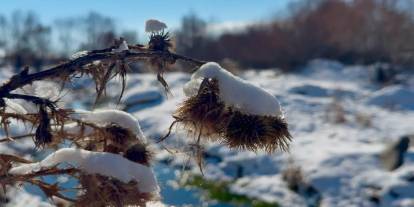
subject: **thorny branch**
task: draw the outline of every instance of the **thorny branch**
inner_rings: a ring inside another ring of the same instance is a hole
[[[57,77],[63,74],[72,74],[80,70],[81,70],[82,66],[89,64],[95,61],[110,60],[121,60],[127,62],[132,62],[145,59],[151,58],[155,58],[163,60],[169,60],[173,62],[177,60],[181,60],[192,64],[196,66],[199,66],[205,63],[205,62],[177,54],[167,51],[151,51],[147,50],[139,51],[133,51],[113,52],[112,47],[107,49],[91,51],[86,55],[69,61],[58,65],[46,70],[30,74],[27,67],[21,72],[19,74],[15,75],[6,83],[0,87],[0,98],[10,97],[10,92],[18,88],[22,87],[35,81]]]
[[[29,73],[29,67],[25,67],[21,72],[13,76],[0,87],[0,123],[6,134],[5,138],[0,139],[0,143],[28,137],[33,137],[36,147],[52,147],[63,139],[69,139],[76,145],[86,149],[97,149],[101,151],[125,154],[127,159],[134,159],[138,162],[146,160],[143,164],[148,163],[150,158],[149,153],[145,148],[137,147],[133,153],[124,150],[130,150],[123,140],[136,142],[136,139],[123,129],[115,126],[100,127],[90,123],[75,119],[69,116],[73,111],[66,109],[60,109],[56,106],[58,101],[33,95],[19,94],[16,90],[37,81],[48,79],[57,79],[63,82],[62,89],[65,83],[76,77],[88,75],[92,78],[96,85],[97,101],[105,90],[108,81],[118,75],[122,78],[122,89],[119,99],[121,99],[125,86],[125,76],[129,69],[128,63],[140,61],[147,61],[156,69],[158,81],[168,90],[168,86],[162,76],[167,64],[174,64],[177,60],[182,61],[198,67],[206,62],[201,61],[170,52],[171,45],[168,33],[152,34],[149,46],[137,45],[128,45],[128,50],[119,51],[120,42],[124,42],[122,38],[111,47],[100,50],[95,50],[84,52],[80,56],[39,72]],[[6,186],[18,183],[28,183],[39,187],[49,198],[56,197],[79,204],[97,196],[101,199],[104,194],[108,199],[103,199],[95,205],[100,206],[116,200],[115,206],[124,206],[120,203],[139,204],[143,201],[150,199],[149,195],[143,195],[137,196],[137,188],[105,178],[100,178],[96,184],[96,189],[89,189],[84,196],[75,200],[60,194],[64,189],[56,183],[50,184],[42,181],[41,177],[53,175],[70,175],[76,177],[83,174],[78,169],[72,168],[61,169],[54,167],[22,175],[14,175],[7,173],[14,163],[32,163],[17,156],[0,154],[0,184],[4,191]],[[38,113],[29,113],[21,114],[6,111],[6,98],[23,100],[32,103],[38,107]],[[8,127],[10,123],[9,118],[36,126],[36,131],[21,135],[9,136]],[[79,134],[72,134],[64,132],[63,127],[68,122],[75,122],[80,128]],[[84,179],[80,181],[83,187],[91,188],[91,184]],[[84,131],[88,127],[94,131],[85,138]],[[103,189],[109,192],[93,194]],[[104,183],[109,184],[113,187],[104,187]],[[114,190],[125,193],[113,193]],[[137,152],[142,158],[136,156]],[[134,156],[130,157],[129,153]]]
[[[4,98],[13,99],[19,99],[34,103],[39,108],[38,119],[39,124],[37,128],[35,141],[37,146],[43,146],[51,141],[49,132],[50,124],[50,120],[59,121],[55,115],[59,115],[57,105],[57,100],[52,101],[48,99],[35,96],[12,93],[15,90],[24,86],[40,80],[57,78],[62,81],[63,85],[78,75],[82,76],[85,74],[90,75],[96,85],[96,97],[95,104],[104,92],[108,81],[117,75],[121,77],[122,81],[122,89],[118,101],[121,100],[126,85],[125,76],[129,69],[128,63],[146,60],[156,68],[157,76],[158,81],[163,85],[168,93],[168,85],[163,78],[163,74],[167,64],[173,64],[178,60],[184,61],[196,66],[204,64],[205,62],[170,52],[171,45],[168,33],[152,34],[148,46],[138,45],[127,45],[128,49],[120,51],[119,48],[121,44],[126,44],[122,37],[114,42],[114,46],[100,50],[95,50],[84,52],[78,57],[45,70],[30,74],[29,67],[25,67],[21,72],[13,76],[4,84],[0,88],[0,107],[5,107],[5,102]],[[7,128],[8,122],[7,118],[3,117],[1,121],[7,134]],[[52,117],[49,117],[49,111]]]

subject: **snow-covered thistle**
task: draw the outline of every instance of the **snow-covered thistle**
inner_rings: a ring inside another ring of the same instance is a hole
[[[165,32],[166,27],[167,28],[166,24],[158,20],[151,19],[146,21],[146,26],[145,31],[150,34],[150,39],[147,46],[150,51],[166,53],[169,53],[173,45],[171,40],[169,32]],[[169,88],[167,82],[164,80],[163,75],[166,70],[168,65],[175,63],[176,59],[166,56],[162,58],[153,57],[148,60],[157,73],[157,78],[162,85],[163,85],[167,92],[169,92]]]
[[[150,33],[150,40],[148,44],[149,49],[155,51],[169,51],[172,45],[171,42],[168,32],[165,32],[166,27],[167,28],[166,24],[158,20],[152,19],[146,21],[146,29],[145,29],[147,33]]]
[[[177,120],[172,124],[179,123],[183,123],[186,129],[200,137],[209,137],[215,139],[220,139],[231,148],[248,149],[254,151],[262,149],[268,152],[272,152],[278,148],[286,151],[291,137],[279,103],[275,97],[263,89],[245,81],[235,76],[220,66],[216,63],[206,63],[197,71],[192,75],[191,81],[184,86],[184,91],[188,98],[177,110],[173,117]]]

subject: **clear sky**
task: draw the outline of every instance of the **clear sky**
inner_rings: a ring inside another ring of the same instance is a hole
[[[295,0],[173,0],[89,0],[2,0],[0,7],[0,14],[7,15],[16,10],[28,11],[29,10],[36,12],[44,23],[49,23],[58,18],[77,16],[84,15],[90,11],[94,11],[113,17],[119,23],[121,27],[142,31],[145,20],[151,18],[155,18],[165,22],[172,28],[177,27],[182,16],[191,12],[195,13],[206,20],[213,21],[219,23],[239,23],[265,20],[270,17],[285,13],[287,8],[288,4]]]

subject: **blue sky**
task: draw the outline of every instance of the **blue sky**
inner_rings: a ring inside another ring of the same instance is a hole
[[[218,23],[236,23],[258,21],[264,20],[273,16],[283,14],[286,10],[288,4],[295,0],[174,0],[176,1],[168,0],[95,0],[96,1],[88,0],[4,0],[0,7],[0,14],[7,15],[16,10],[20,10],[25,11],[30,10],[36,12],[44,23],[49,23],[58,18],[84,15],[90,11],[95,11],[113,17],[121,27],[143,31],[144,23],[146,19],[155,18],[167,23],[171,29],[178,26],[183,15],[194,12],[204,19]]]

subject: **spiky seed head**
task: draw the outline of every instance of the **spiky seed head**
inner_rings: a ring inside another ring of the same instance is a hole
[[[102,136],[105,138],[106,142],[106,146],[104,146],[104,151],[118,154],[123,153],[127,150],[129,145],[136,142],[137,138],[135,134],[128,129],[127,129],[116,124],[110,124],[104,128],[103,133],[102,133],[97,136]]]
[[[127,149],[124,155],[124,157],[134,162],[135,162],[148,166],[150,165],[152,158],[152,152],[148,150],[148,148],[145,144],[139,143],[133,145]]]
[[[267,116],[263,116],[247,114],[237,111],[230,111],[231,116],[224,135],[225,143],[232,148],[247,149],[252,151],[256,151],[260,149],[264,150],[270,153],[278,149],[287,150],[289,141],[291,140],[291,136],[288,130],[286,121],[278,117]]]
[[[262,143],[262,138],[266,132],[265,130],[266,128],[263,121],[257,116],[245,115],[240,112],[237,111],[233,112],[228,112],[232,114],[224,135],[226,144],[230,147],[233,148],[247,149],[255,151]]]
[[[187,130],[196,134],[194,135],[217,139],[222,139],[230,148],[245,149],[253,151],[264,150],[270,153],[277,149],[288,150],[289,141],[291,140],[291,136],[288,130],[288,126],[286,122],[282,117],[255,115],[244,113],[233,107],[226,107],[223,101],[220,100],[218,82],[216,79],[204,79],[198,91],[197,95],[188,98],[178,109],[174,115],[176,122],[182,123]]]
[[[111,141],[116,143],[117,144],[122,145],[126,144],[128,140],[134,139],[135,136],[133,134],[130,130],[126,129],[115,124],[111,124],[105,128],[105,132],[109,134],[108,135]]]
[[[267,134],[272,137],[274,138],[272,139],[267,139],[269,140],[268,144],[266,148],[266,151],[273,151],[278,148],[284,151],[288,151],[289,149],[289,143],[290,143],[292,139],[292,135],[290,134],[286,120],[280,117],[266,117],[268,116],[264,117],[265,123],[267,127]]]
[[[224,103],[220,101],[218,94],[218,84],[216,80],[210,79],[205,79],[203,82],[205,86],[201,88],[196,96],[190,97],[178,108],[174,116],[183,123],[185,128],[191,132],[195,132],[204,136],[209,137],[213,137],[222,131],[222,126],[223,126],[220,122],[223,113],[225,109]]]
[[[166,33],[162,32],[163,33],[152,33],[150,37],[150,40],[148,44],[148,48],[153,51],[169,51],[169,50],[172,46],[172,45],[169,33],[167,31]]]

